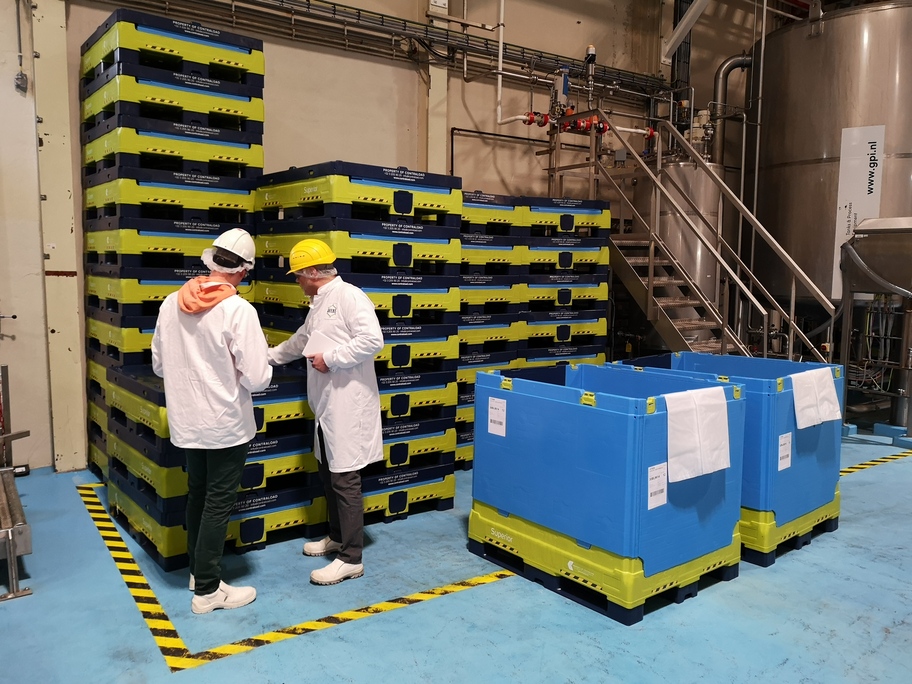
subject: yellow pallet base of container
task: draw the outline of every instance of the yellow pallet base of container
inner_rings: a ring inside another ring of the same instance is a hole
[[[380,514],[386,517],[407,514],[412,506],[421,502],[434,501],[443,501],[451,499],[455,496],[456,483],[454,475],[447,475],[439,482],[433,482],[397,490],[365,495],[363,501],[365,515],[374,514]]]
[[[758,511],[741,507],[740,531],[744,547],[763,553],[774,552],[780,544],[788,540],[812,532],[817,526],[826,521],[838,519],[840,512],[841,496],[838,484],[833,501],[790,522],[777,526],[774,511]]]
[[[602,353],[586,357],[570,357],[563,359],[558,357],[538,360],[536,359],[530,360],[523,358],[518,359],[518,368],[530,368],[555,366],[560,362],[568,362],[571,366],[583,363],[601,365],[606,362],[606,355]]]
[[[691,585],[714,570],[739,564],[741,540],[737,525],[733,531],[732,542],[727,546],[651,576],[645,576],[642,560],[638,558],[626,558],[595,547],[584,548],[571,538],[517,517],[501,515],[492,507],[474,500],[468,526],[468,539],[499,549],[550,576],[570,580],[606,597],[612,603],[627,609],[642,606],[646,600],[673,588]]]
[[[407,466],[411,464],[411,459],[415,457],[433,453],[442,453],[453,452],[456,448],[457,438],[455,428],[445,430],[441,435],[420,436],[415,438],[403,440],[392,439],[384,441],[384,454],[387,465],[391,467]],[[406,460],[392,465],[391,458],[391,450],[394,445],[405,444],[407,448]]]

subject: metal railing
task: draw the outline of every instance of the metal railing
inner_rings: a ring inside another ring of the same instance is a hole
[[[788,353],[794,355],[794,338],[798,338],[818,361],[828,362],[832,355],[832,336],[836,309],[832,302],[825,296],[715,172],[709,166],[702,157],[667,120],[658,122],[657,154],[654,171],[623,135],[615,135],[627,152],[628,159],[632,159],[651,182],[656,198],[655,217],[659,216],[659,205],[664,200],[713,259],[719,274],[724,274],[736,289],[741,302],[746,303],[761,320],[762,354],[766,358],[769,353],[769,309],[775,310],[788,328]],[[657,174],[661,172],[663,155],[663,131],[678,144],[676,150],[684,152],[694,164],[702,169],[713,183],[788,269],[791,274],[791,293],[788,313],[783,308],[742,260],[736,250],[727,243],[716,228],[709,223],[678,183],[666,176],[670,185],[685,201],[705,225],[715,232],[715,245],[710,241],[687,214]],[[830,316],[826,358],[811,342],[795,322],[795,311],[797,283],[801,283]],[[587,164],[593,173],[600,174],[610,181],[621,198],[652,235],[657,227],[645,221],[596,155],[591,154]],[[723,343],[726,337],[743,341],[740,334],[730,325],[726,311],[722,315],[713,304],[710,309],[723,320]],[[573,114],[574,119],[596,116],[614,129],[611,119],[603,110],[597,109],[587,112]],[[557,166],[549,170],[552,174],[561,172],[564,167]],[[555,137],[555,145],[560,146],[559,133]],[[757,293],[765,300],[766,306],[757,299]],[[701,293],[700,301],[708,301]],[[571,168],[579,168],[580,164],[573,164]],[[688,276],[689,286],[693,281]]]

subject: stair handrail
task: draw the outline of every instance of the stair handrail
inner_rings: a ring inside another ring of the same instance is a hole
[[[616,138],[627,150],[629,158],[633,158],[640,167],[688,227],[703,244],[709,253],[713,255],[717,262],[728,275],[744,296],[762,316],[764,323],[764,329],[768,329],[768,312],[728,264],[722,256],[696,226],[686,214],[641,157],[624,136],[617,134]],[[610,118],[603,110],[598,109],[580,114],[574,114],[574,117],[586,117],[595,114],[608,124],[610,128],[614,128]],[[602,163],[596,159],[594,162],[597,168],[606,176],[610,176]],[[768,341],[766,335],[763,335],[763,357],[768,356]],[[649,226],[651,233],[653,227]]]
[[[834,329],[836,307],[824,294],[740,200],[722,179],[708,165],[701,154],[695,150],[675,128],[663,120],[659,124],[664,130],[668,131],[693,162],[697,164],[733,205],[742,217],[748,222],[786,266],[791,273],[790,314],[786,314],[773,297],[763,288],[765,297],[775,307],[789,327],[789,351],[793,350],[793,335],[797,335],[818,361],[826,363],[831,360],[832,344],[828,350],[828,356],[824,357],[794,322],[795,294],[795,281],[799,281],[830,316],[829,334],[833,335]],[[742,266],[746,273],[754,280],[753,275],[746,266]]]

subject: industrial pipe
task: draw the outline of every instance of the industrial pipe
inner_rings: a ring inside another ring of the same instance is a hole
[[[713,111],[711,111],[711,118],[716,121],[716,128],[712,144],[711,161],[714,163],[723,164],[724,158],[724,134],[725,124],[723,108],[727,102],[728,78],[733,71],[738,68],[746,68],[752,65],[752,56],[742,54],[730,57],[723,62],[718,68],[715,75],[713,98]]]

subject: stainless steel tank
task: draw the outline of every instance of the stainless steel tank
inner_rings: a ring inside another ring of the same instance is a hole
[[[680,161],[663,164],[659,177],[673,199],[684,211],[687,217],[710,243],[715,246],[719,227],[719,216],[721,192],[703,171],[692,162]],[[716,304],[716,290],[718,279],[716,261],[679,214],[663,197],[656,232],[688,274],[701,288],[705,297]],[[642,171],[634,176],[636,182],[633,194],[633,204],[644,219],[653,225],[653,185]],[[697,318],[695,309],[670,309],[668,313],[671,318]],[[713,336],[708,330],[687,334],[688,341],[701,341]],[[674,181],[694,203],[698,211],[694,210],[668,180]],[[657,289],[658,296],[673,296],[678,293],[669,289]],[[723,171],[721,164],[709,164],[715,173],[721,175]],[[636,231],[645,231],[645,226],[635,226]],[[706,219],[709,226],[700,219],[698,213]]]
[[[758,204],[758,219],[830,299],[840,300],[839,250],[856,224],[865,218],[912,216],[912,2],[885,2],[825,13],[821,20],[795,23],[767,36],[763,78]],[[755,267],[761,280],[774,295],[789,296],[791,280],[759,249]],[[755,60],[753,93],[758,93],[758,71]]]

